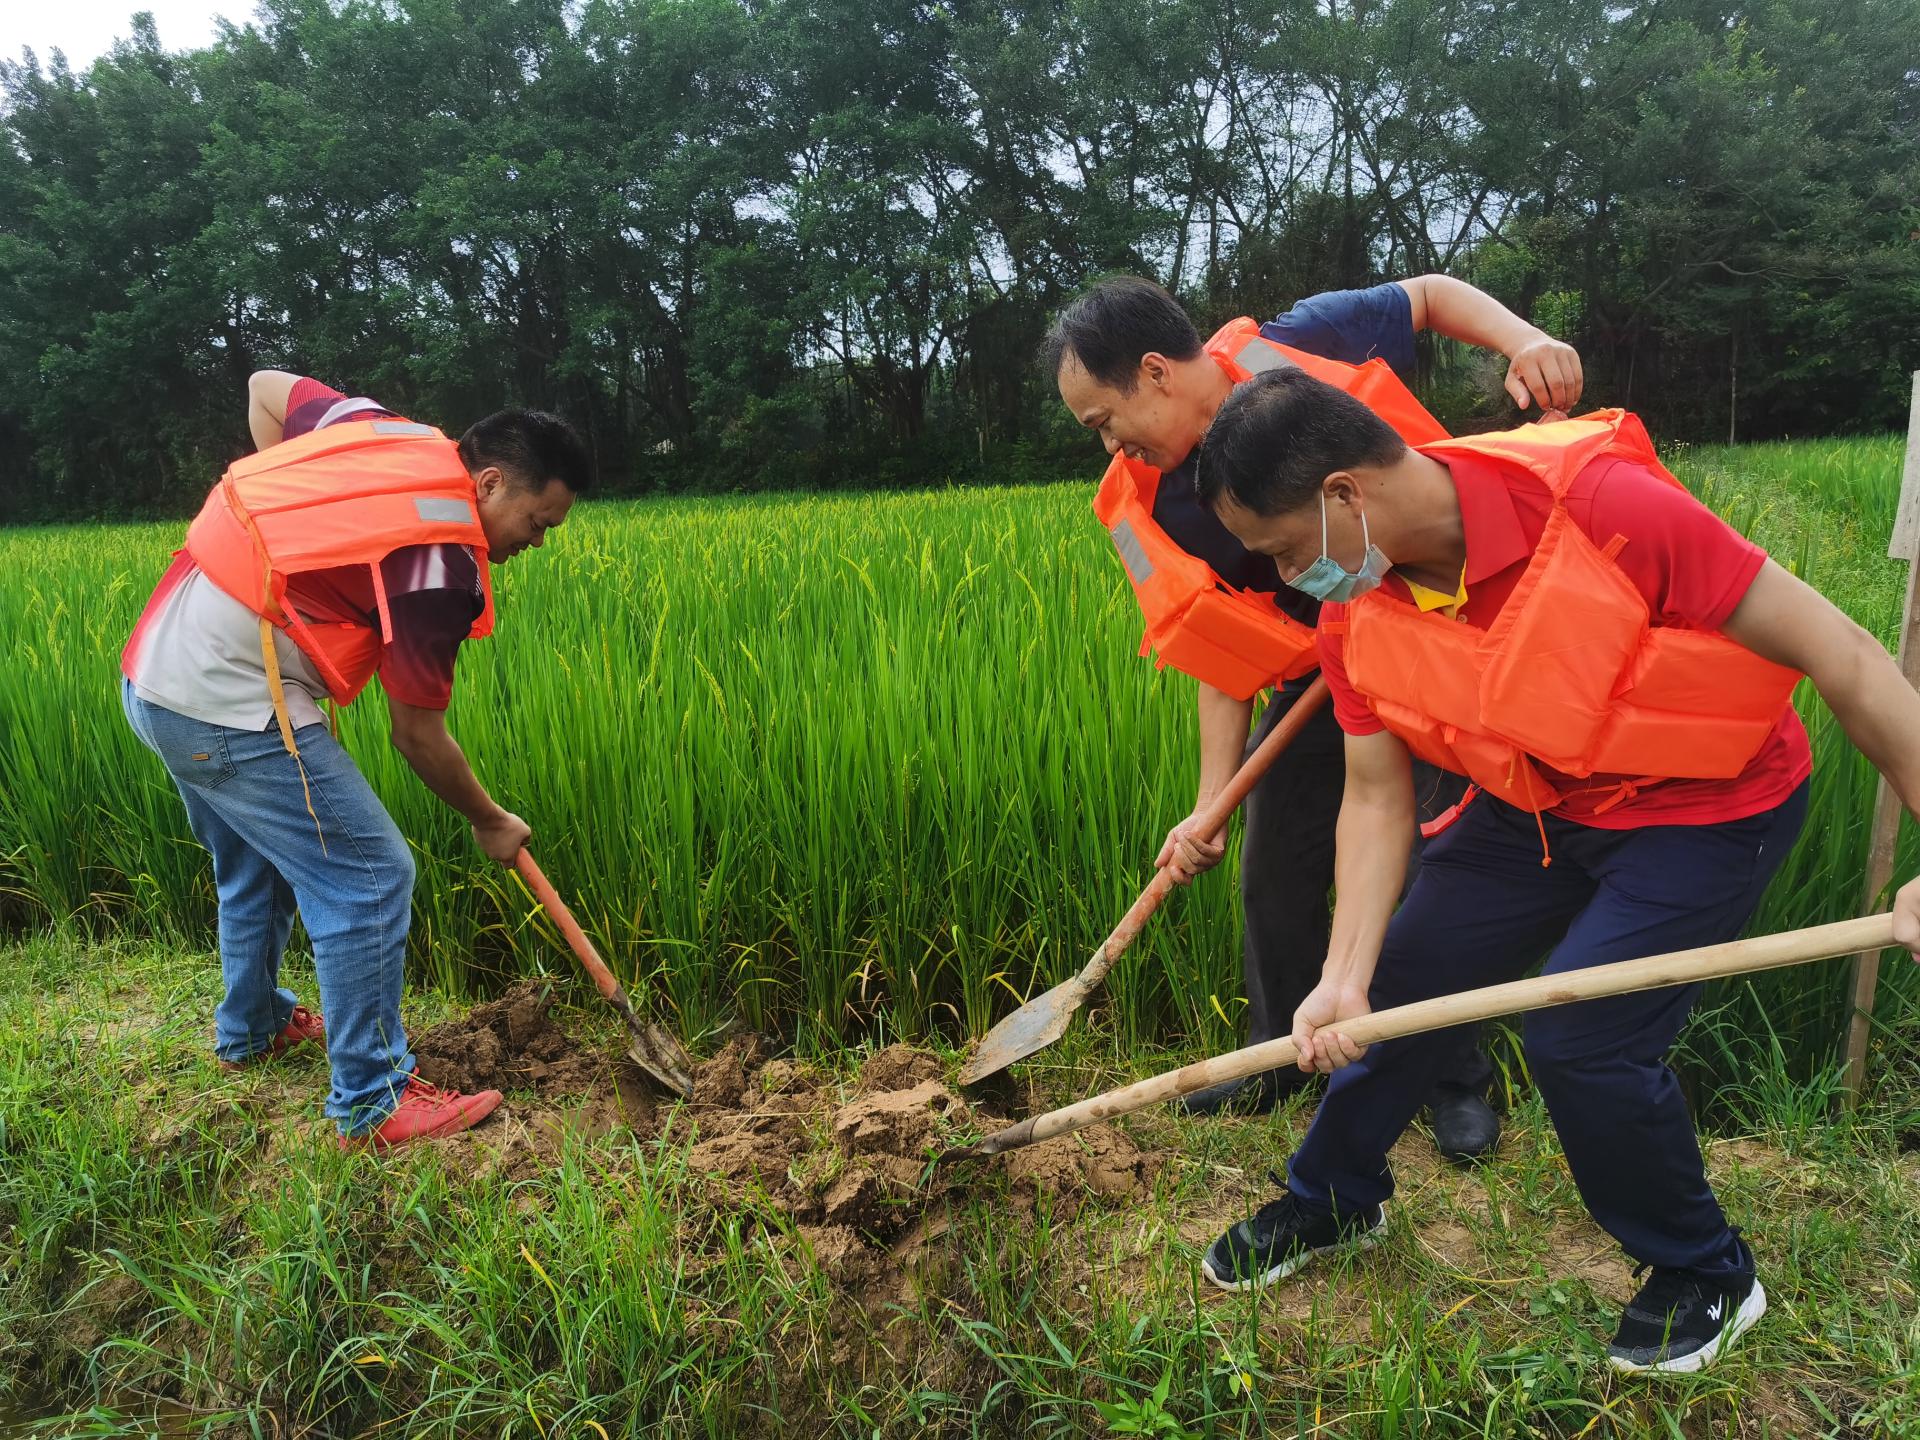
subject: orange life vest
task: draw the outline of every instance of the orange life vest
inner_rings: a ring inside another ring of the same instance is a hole
[[[1387,727],[1423,759],[1469,778],[1502,799],[1537,813],[1561,802],[1566,793],[1547,782],[1535,762],[1582,779],[1596,773],[1626,777],[1596,809],[1605,810],[1651,783],[1672,778],[1730,778],[1742,772],[1776,725],[1799,676],[1716,633],[1652,625],[1645,599],[1614,558],[1629,541],[1620,535],[1598,545],[1573,522],[1564,499],[1575,476],[1593,460],[1612,455],[1639,463],[1678,487],[1679,482],[1661,465],[1639,419],[1625,411],[1607,410],[1574,419],[1421,446],[1428,456],[1475,455],[1523,469],[1548,490],[1554,503],[1527,569],[1491,626],[1483,631],[1376,589],[1350,603],[1343,625],[1347,677]]]
[[[334,702],[348,704],[371,678],[393,630],[379,562],[396,549],[422,544],[457,543],[479,551],[483,610],[468,634],[474,639],[492,633],[494,613],[475,488],[453,442],[432,426],[385,418],[341,423],[275,445],[235,462],[210,493],[187,533],[186,552],[212,582],[264,620],[286,631],[319,672]],[[301,572],[362,565],[370,571],[379,625],[309,624],[285,600],[288,578]]]
[[[282,627],[317,669],[337,705],[350,702],[370,679],[393,632],[380,561],[405,546],[444,543],[464,544],[476,552],[483,607],[468,636],[480,638],[492,632],[494,610],[476,491],[453,441],[430,425],[386,418],[334,424],[236,460],[211,492],[188,530],[184,551],[214,584],[258,615],[263,662],[283,745],[299,767],[304,794],[308,785],[288,712],[272,631]],[[378,626],[347,623],[309,624],[286,600],[288,578],[302,572],[360,565],[370,569]],[[307,794],[308,813],[321,828]]]
[[[1248,699],[1264,688],[1312,671],[1318,663],[1313,629],[1285,615],[1269,594],[1233,589],[1203,560],[1180,548],[1152,517],[1162,472],[1116,453],[1093,502],[1096,515],[1109,530],[1147,621],[1140,654],[1156,651],[1158,667],[1171,666],[1238,699]],[[1412,445],[1443,439],[1447,435],[1382,359],[1355,367],[1266,340],[1255,321],[1243,317],[1222,326],[1204,349],[1236,385],[1258,372],[1292,365],[1361,399]]]

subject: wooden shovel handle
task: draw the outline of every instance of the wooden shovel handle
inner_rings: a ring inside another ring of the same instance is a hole
[[[1584,1000],[1674,986],[1887,948],[1894,944],[1892,916],[1884,913],[1840,922],[1561,973],[1543,975],[1372,1012],[1338,1024],[1338,1031],[1362,1045],[1500,1016]],[[1023,1121],[951,1156],[998,1154],[1210,1086],[1287,1065],[1298,1057],[1290,1035],[1183,1067]]]
[[[1328,687],[1324,676],[1317,674],[1312,682],[1293,704],[1289,711],[1247,759],[1201,817],[1201,829],[1212,834],[1228,821],[1278,758],[1328,699]]]
[[[1212,834],[1224,826],[1277,759],[1325,702],[1328,694],[1325,678],[1318,675],[1287,713],[1242,765],[1200,818],[1201,833]],[[1079,977],[1084,984],[1097,984],[1132,943],[1175,886],[1170,869],[1162,867],[1091,958]]]
[[[624,996],[619,983],[601,958],[570,910],[548,880],[527,849],[523,848],[517,852],[514,863],[518,871],[564,937],[578,960],[587,971],[604,998],[618,1005]]]

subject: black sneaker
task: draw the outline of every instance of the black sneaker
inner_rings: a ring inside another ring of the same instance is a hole
[[[1286,1278],[1307,1264],[1314,1256],[1345,1248],[1364,1249],[1374,1245],[1385,1225],[1382,1205],[1357,1214],[1343,1216],[1305,1204],[1288,1189],[1278,1199],[1263,1206],[1249,1219],[1231,1228],[1210,1247],[1201,1265],[1208,1280],[1225,1290],[1244,1290]]]
[[[1470,1093],[1454,1093],[1436,1097],[1430,1106],[1430,1118],[1436,1147],[1444,1158],[1459,1164],[1469,1164],[1492,1153],[1497,1147],[1500,1134],[1500,1119],[1481,1095]]]
[[[1703,1276],[1688,1270],[1655,1268],[1636,1296],[1626,1306],[1616,1335],[1607,1354],[1613,1368],[1626,1372],[1693,1373],[1713,1365],[1766,1312],[1765,1292],[1755,1276]]]

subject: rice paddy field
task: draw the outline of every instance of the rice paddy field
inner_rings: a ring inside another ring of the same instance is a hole
[[[1072,973],[1138,890],[1164,830],[1190,808],[1194,773],[1191,683],[1136,657],[1140,620],[1122,574],[1078,482],[1024,489],[587,504],[546,545],[499,572],[497,636],[464,651],[450,725],[495,796],[534,826],[533,848],[621,971],[695,1038],[737,1018],[819,1049],[864,1036],[963,1039],[981,1032],[1011,1003]],[[116,654],[182,527],[162,524],[25,530],[0,537],[0,911],[11,924],[200,939],[211,933],[211,874],[164,774],[128,731],[117,706]],[[1889,438],[1681,451],[1674,466],[1709,502],[1891,644],[1898,624],[1905,568],[1884,556],[1898,485],[1899,442]],[[518,882],[477,855],[464,828],[384,745],[385,712],[374,693],[345,713],[344,738],[418,852],[414,973],[458,994],[485,994],[561,955]],[[1228,1044],[1239,978],[1233,888],[1211,883],[1172,905],[1112,977],[1109,1022],[1124,1043]],[[1786,928],[1844,917],[1857,909],[1875,776],[1803,685],[1817,759],[1810,822],[1755,928]],[[1727,986],[1726,1046],[1777,1042],[1805,1076],[1825,1065],[1845,1016],[1837,964]],[[1904,967],[1891,967],[1888,1008],[1914,989]],[[1908,834],[1900,873],[1920,857]]]
[[[489,863],[390,750],[377,697],[347,712],[343,735],[418,853],[407,1022],[427,1077],[508,1091],[498,1114],[471,1133],[381,1157],[339,1153],[319,1112],[327,1070],[316,1056],[224,1075],[206,1039],[219,987],[210,868],[160,767],[125,728],[117,702],[117,652],[182,526],[87,526],[0,533],[0,1440],[29,1436],[852,1436],[1475,1437],[1920,1438],[1920,967],[1888,957],[1864,1104],[1834,1108],[1845,967],[1835,962],[1719,985],[1695,1012],[1679,1054],[1716,1191],[1757,1252],[1772,1308],[1732,1356],[1704,1375],[1649,1380],[1610,1373],[1602,1350],[1636,1277],[1585,1213],[1514,1045],[1494,1035],[1506,1129],[1497,1158],[1468,1170],[1442,1164],[1419,1125],[1396,1146],[1387,1239],[1251,1295],[1214,1292],[1199,1276],[1203,1247],[1259,1205],[1312,1115],[1311,1091],[1266,1117],[1195,1119],[1155,1110],[970,1167],[929,1166],[931,1155],[1013,1119],[1238,1043],[1239,938],[1231,868],[1173,899],[1114,973],[1105,1001],[1001,1091],[962,1095],[951,1080],[965,1045],[1023,997],[1073,972],[1143,885],[1159,841],[1193,796],[1192,685],[1137,658],[1139,618],[1107,539],[1089,514],[1091,476],[1052,486],[886,495],[596,502],[498,576],[499,632],[464,653],[450,726],[494,794],[533,825],[533,850],[639,999],[684,1034],[701,1061],[691,1102],[649,1096],[619,1060],[620,1034],[516,879]],[[1907,577],[1885,554],[1902,452],[1889,438],[1676,452],[1673,466],[1708,502],[1891,643]],[[1799,696],[1817,751],[1811,820],[1754,925],[1774,931],[1856,912],[1876,781],[1814,696]],[[311,997],[314,980],[297,935],[286,982]],[[1920,864],[1906,833],[1897,875]]]

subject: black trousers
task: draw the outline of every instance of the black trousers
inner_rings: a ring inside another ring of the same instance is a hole
[[[1335,854],[1335,830],[1344,788],[1344,740],[1329,704],[1313,717],[1249,795],[1243,811],[1240,889],[1244,926],[1243,976],[1248,1007],[1248,1044],[1289,1035],[1295,1009],[1319,980],[1328,949]],[[1450,1091],[1484,1093],[1493,1069],[1480,1048],[1477,1025],[1449,1030],[1449,1053],[1438,1068],[1434,1099]],[[1457,802],[1466,788],[1465,780],[1416,761],[1414,780],[1420,817],[1427,820]],[[1274,693],[1250,738],[1246,753],[1250,754],[1290,710],[1306,685],[1299,681]],[[1420,845],[1416,845],[1406,882],[1410,889],[1418,870]]]
[[[1810,789],[1804,781],[1779,807],[1741,820],[1604,831],[1548,815],[1543,821],[1553,865],[1541,867],[1542,837],[1534,815],[1484,794],[1430,846],[1422,874],[1389,926],[1369,994],[1378,1009],[1520,978],[1545,955],[1544,974],[1559,975],[1649,955],[1732,940],[1741,932],[1803,827]],[[1589,1214],[1638,1262],[1721,1275],[1750,1275],[1751,1260],[1730,1229],[1705,1173],[1693,1123],[1667,1056],[1702,986],[1696,983],[1533,1011],[1522,1023],[1524,1053]],[[1447,1029],[1379,1043],[1333,1076],[1310,1130],[1288,1167],[1290,1188],[1312,1203],[1359,1213],[1393,1192],[1387,1152],[1429,1093]]]

